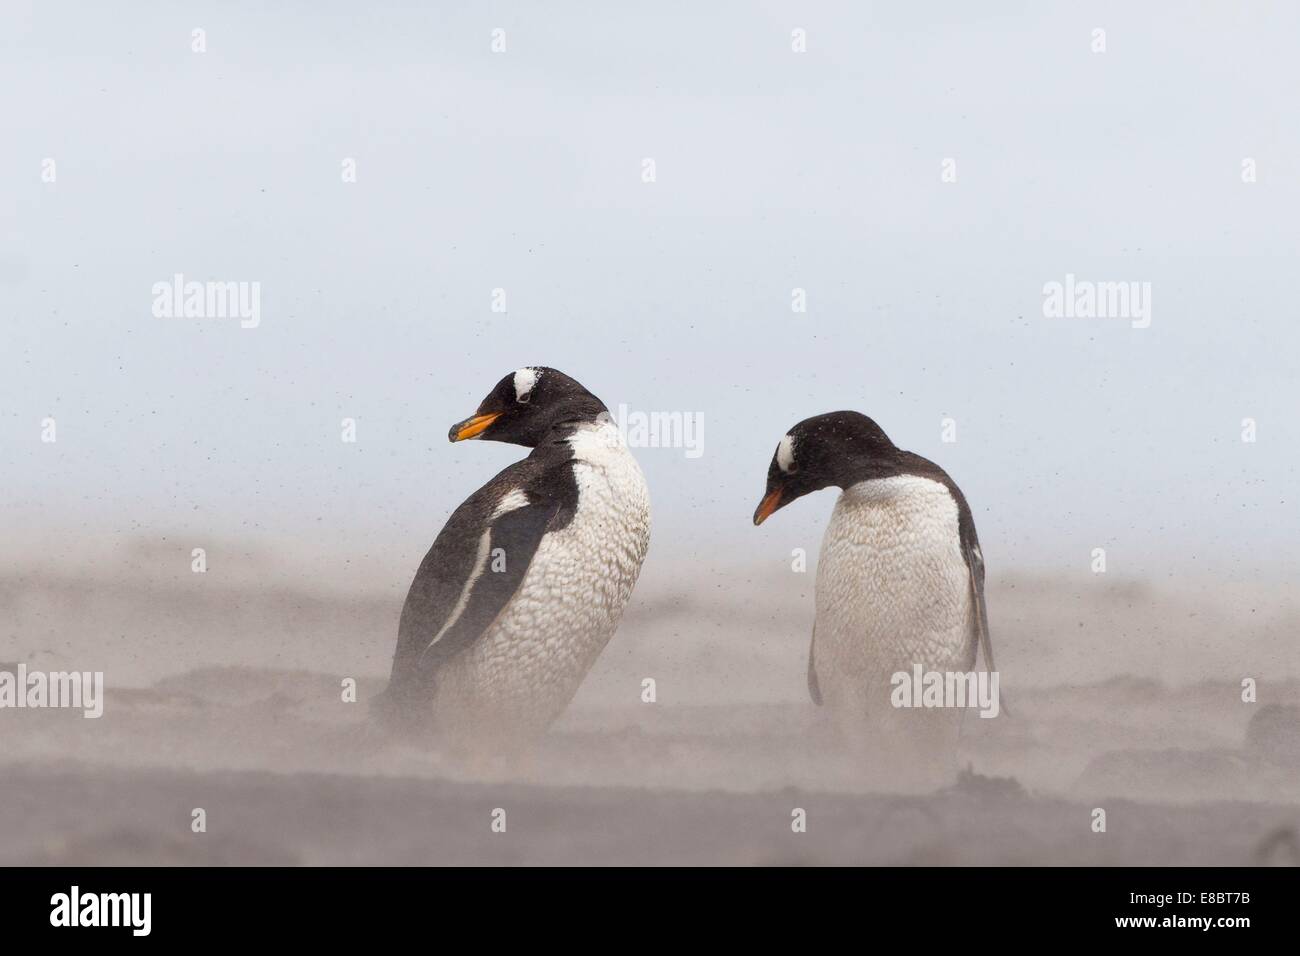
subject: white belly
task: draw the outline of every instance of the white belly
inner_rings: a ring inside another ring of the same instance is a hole
[[[579,491],[577,512],[565,529],[545,535],[513,600],[493,627],[439,672],[434,716],[439,726],[471,734],[540,732],[563,711],[616,629],[639,573],[649,543],[649,496],[641,470],[628,450],[602,430],[592,430],[591,439],[575,442],[578,457],[574,465]]]
[[[838,501],[823,542],[816,587],[815,669],[824,700],[841,726],[901,726],[907,723],[890,705],[890,677],[901,670],[910,674],[918,662],[925,670],[966,671],[974,667],[976,629],[968,569],[960,549],[957,504],[943,484],[919,477],[903,476],[859,483],[846,490]]]

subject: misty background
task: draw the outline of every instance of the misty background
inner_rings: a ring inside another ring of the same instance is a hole
[[[1300,862],[1300,595],[1297,255],[1300,251],[1299,8],[1278,3],[665,3],[642,6],[565,3],[134,3],[0,2],[0,668],[104,671],[104,718],[45,708],[0,711],[0,863],[1196,863]],[[367,704],[385,683],[409,580],[451,510],[525,449],[445,438],[501,377],[526,364],[560,367],[617,410],[698,416],[703,449],[635,448],[653,497],[651,550],[621,625],[562,718],[521,758],[388,739],[367,720]],[[997,720],[965,720],[952,788],[896,799],[899,781],[839,752],[805,686],[817,554],[835,494],[810,495],[756,529],[750,524],[777,441],[796,420],[843,407],[871,414],[896,442],[944,466],[969,497],[987,563],[990,623],[1005,708]],[[260,321],[154,317],[154,284],[185,280],[260,284]],[[1076,281],[1150,283],[1150,320],[1045,318],[1044,285]],[[493,807],[510,807],[510,838],[489,831]],[[211,833],[191,832],[192,807],[211,811]],[[1112,808],[1107,837],[1090,829],[1096,806]],[[791,806],[808,808],[809,832],[791,833]],[[192,549],[206,549],[206,574],[191,573]]]
[[[527,363],[557,366],[615,407],[702,415],[704,456],[689,460],[681,449],[638,449],[652,493],[654,526],[647,576],[671,565],[705,577],[742,562],[786,567],[795,546],[815,555],[834,495],[807,498],[758,531],[749,524],[776,441],[799,418],[842,407],[873,415],[897,443],[939,461],[968,493],[993,579],[1009,571],[1090,574],[1091,548],[1106,547],[1109,574],[1150,580],[1250,582],[1294,576],[1300,551],[1295,497],[1299,336],[1293,283],[1300,230],[1300,128],[1294,113],[1300,11],[1286,5],[1147,4],[1003,4],[998,13],[957,4],[663,4],[612,11],[585,4],[489,4],[466,10],[431,4],[142,4],[127,12],[87,4],[6,2],[0,42],[4,148],[0,150],[3,474],[7,558],[19,563],[100,561],[128,538],[165,536],[186,574],[190,547],[205,546],[215,575],[261,551],[294,554],[273,576],[382,585],[400,594],[448,512],[522,450],[488,443],[450,446],[445,437],[501,376]],[[1044,319],[1042,286],[1066,277],[1152,283],[1152,325],[1135,330],[1126,319]],[[261,283],[261,322],[153,317],[151,286],[180,272],[188,279]],[[39,441],[44,417],[57,419],[57,444]],[[357,420],[357,443],[339,441],[343,417]],[[957,443],[940,442],[942,418],[956,419]],[[491,312],[492,289],[506,289],[508,314]],[[807,314],[790,311],[793,288],[807,290]],[[1258,443],[1240,441],[1245,417],[1258,421]],[[807,30],[807,53],[792,53],[792,29]],[[956,159],[957,182],[940,182],[943,159]],[[191,52],[192,28],[206,30],[206,53]],[[642,183],[642,159],[654,158],[658,181]],[[1245,157],[1257,162],[1258,182],[1241,182]],[[1106,29],[1106,52],[1092,53],[1093,28]],[[506,53],[491,52],[493,29],[505,30]],[[56,160],[57,182],[41,181],[44,159]]]

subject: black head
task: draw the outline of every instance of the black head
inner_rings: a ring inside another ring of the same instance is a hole
[[[901,452],[871,418],[854,411],[838,411],[806,419],[798,423],[781,439],[769,468],[766,492],[754,515],[754,525],[760,524],[781,507],[806,494],[831,486],[845,487],[866,479],[896,473]]]
[[[449,439],[453,442],[476,438],[511,443],[536,448],[551,432],[609,415],[605,405],[575,380],[557,370],[546,367],[524,367],[504,377],[479,405],[475,415],[450,428]]]

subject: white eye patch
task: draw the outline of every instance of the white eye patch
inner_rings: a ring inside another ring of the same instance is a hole
[[[528,402],[539,377],[539,372],[533,368],[521,368],[514,373],[514,385],[517,401],[521,403]]]
[[[780,441],[776,454],[776,458],[778,466],[783,473],[789,473],[794,465],[794,440],[792,435],[786,434]]]

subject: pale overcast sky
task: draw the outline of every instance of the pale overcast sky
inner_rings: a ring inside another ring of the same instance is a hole
[[[480,4],[93,4],[5,2],[0,41],[0,320],[0,422],[7,521],[65,547],[81,533],[251,536],[342,551],[423,553],[449,510],[522,450],[497,444],[448,445],[446,434],[502,375],[524,364],[551,364],[576,377],[612,406],[703,415],[704,456],[639,449],[655,504],[652,555],[720,564],[817,547],[832,495],[792,507],[757,531],[749,523],[775,443],[797,419],[846,406],[874,416],[895,441],[943,464],[969,495],[991,569],[1086,568],[1091,547],[1106,546],[1113,571],[1161,579],[1220,569],[1242,580],[1297,572],[1300,323],[1294,286],[1300,243],[1299,7],[1288,4],[1006,4],[994,15],[964,3]],[[155,318],[151,287],[173,277],[261,283],[260,326],[242,330],[237,319]],[[1043,316],[1043,285],[1066,277],[1151,283],[1151,324]],[[358,443],[340,441],[341,418],[357,419]],[[41,443],[41,420],[56,418],[58,442]],[[508,313],[491,311],[492,289],[506,289]],[[807,290],[807,313],[791,311],[793,288]],[[942,419],[956,420],[956,443],[940,442]],[[1258,441],[1242,442],[1242,419],[1258,421]],[[794,29],[806,30],[806,53],[791,50]],[[492,53],[493,29],[504,29],[506,52]],[[205,30],[206,53],[192,51],[194,28]]]

